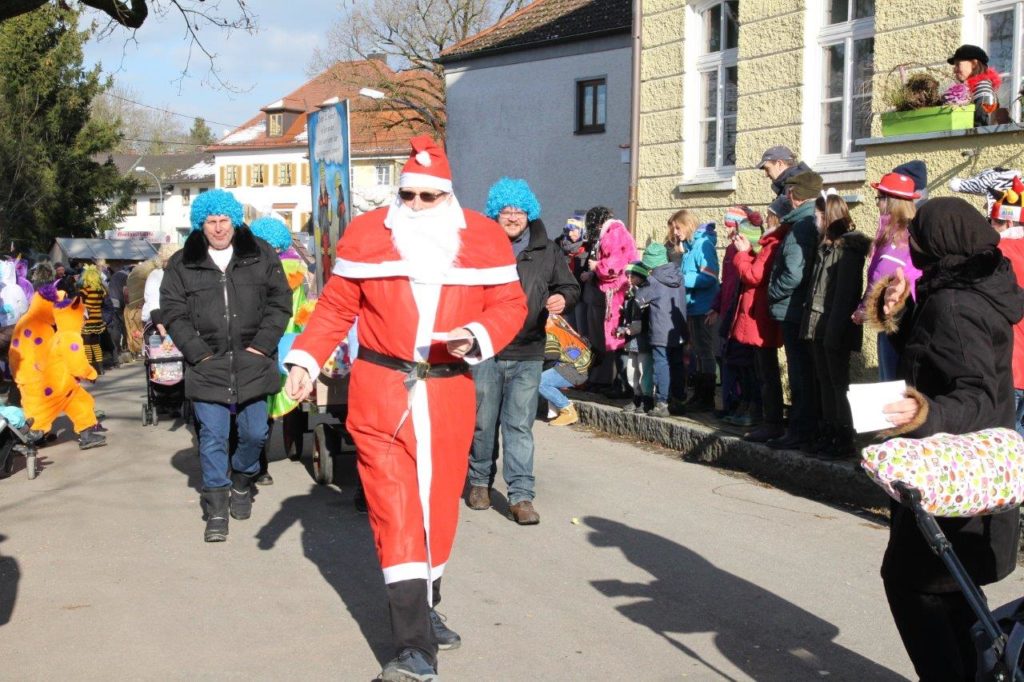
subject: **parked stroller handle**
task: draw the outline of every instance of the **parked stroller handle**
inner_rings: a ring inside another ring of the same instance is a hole
[[[981,658],[994,662],[993,667],[977,678],[999,682],[1024,682],[1024,672],[1014,662],[1011,669],[1003,659],[1007,644],[1007,637],[989,609],[985,597],[968,573],[953,550],[952,546],[934,517],[921,506],[921,491],[898,480],[892,487],[899,493],[902,503],[913,511],[918,526],[929,547],[943,562],[963,593],[970,607],[977,617],[979,625],[988,642],[978,649],[985,649],[992,654]]]

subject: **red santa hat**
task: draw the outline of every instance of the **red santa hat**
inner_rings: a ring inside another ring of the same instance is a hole
[[[428,135],[421,135],[410,139],[411,151],[410,156],[403,168],[399,181],[399,187],[424,187],[452,193],[452,183],[450,166],[444,150]]]

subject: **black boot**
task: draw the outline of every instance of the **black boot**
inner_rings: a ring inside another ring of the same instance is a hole
[[[252,495],[253,475],[239,472],[232,472],[231,477],[232,482],[230,488],[230,515],[237,520],[243,520],[247,519],[251,516],[252,504]]]
[[[836,428],[833,423],[825,421],[820,424],[817,438],[809,449],[812,454],[823,455],[831,453],[835,446]]]
[[[716,379],[714,374],[702,374],[697,376],[695,391],[690,403],[686,405],[687,410],[694,412],[712,412],[715,408],[715,391]]]
[[[441,579],[439,578],[433,581],[433,606],[430,610],[429,616],[434,636],[440,650],[450,650],[458,648],[461,644],[461,637],[455,632],[446,626],[445,621],[447,619],[436,611],[436,607],[441,602],[440,589]]]
[[[227,539],[228,529],[229,486],[211,489],[204,489],[201,494],[201,500],[205,514],[206,524],[204,538],[205,542],[222,542]]]
[[[436,655],[438,648],[432,626],[427,598],[428,581],[424,579],[411,579],[391,583],[386,586],[389,603],[393,643],[395,647],[395,658],[385,666],[383,680],[434,679],[428,676],[414,677],[405,677],[397,676],[408,667],[414,667],[416,675],[436,675]],[[391,677],[387,676],[389,671],[396,672]]]

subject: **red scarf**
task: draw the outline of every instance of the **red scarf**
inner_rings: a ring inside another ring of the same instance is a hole
[[[1001,84],[1001,78],[998,73],[992,68],[988,66],[987,70],[980,74],[969,77],[966,82],[973,96],[973,94],[978,84],[982,81],[986,80],[991,81],[993,91],[998,91]]]

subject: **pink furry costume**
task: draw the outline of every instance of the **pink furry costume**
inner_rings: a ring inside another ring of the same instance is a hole
[[[598,260],[594,270],[597,278],[599,290],[606,295],[606,308],[604,324],[605,348],[610,351],[620,350],[624,345],[626,339],[615,336],[615,331],[619,324],[620,310],[624,301],[629,284],[625,269],[628,264],[637,259],[637,248],[633,238],[622,221],[612,218],[602,225],[599,243]]]

